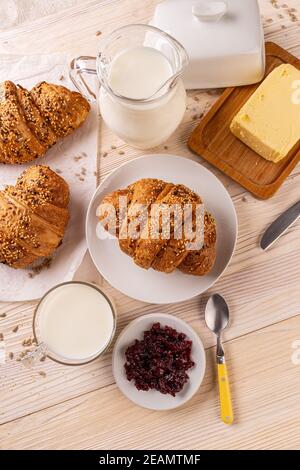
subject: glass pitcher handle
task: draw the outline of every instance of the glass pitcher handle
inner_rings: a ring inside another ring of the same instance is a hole
[[[96,94],[94,93],[86,82],[83,75],[88,74],[97,75],[96,64],[96,58],[91,56],[80,56],[71,60],[69,76],[72,82],[78,91],[90,102],[96,102]]]

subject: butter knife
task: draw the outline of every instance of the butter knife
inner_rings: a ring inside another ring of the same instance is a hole
[[[261,240],[260,247],[265,250],[269,248],[282,234],[286,232],[289,227],[295,223],[300,216],[300,200],[288,209],[277,218],[268,228],[265,232]]]

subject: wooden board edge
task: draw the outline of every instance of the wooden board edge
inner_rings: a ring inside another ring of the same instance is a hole
[[[300,162],[300,148],[299,150],[281,174],[277,177],[275,181],[269,184],[263,185],[257,185],[249,180],[245,182],[245,181],[241,179],[240,174],[230,167],[224,162],[220,161],[217,167],[213,154],[207,150],[205,146],[201,146],[201,137],[205,128],[208,123],[237,87],[227,87],[218,99],[212,106],[208,112],[194,129],[187,141],[188,146],[191,151],[200,157],[202,157],[211,164],[251,193],[256,197],[260,199],[267,199],[273,196],[280,188],[286,179],[295,167]],[[274,42],[268,40],[265,44],[266,55],[272,55],[277,57],[288,63],[291,63],[300,69],[300,60],[295,56]],[[197,144],[197,151],[194,149]]]

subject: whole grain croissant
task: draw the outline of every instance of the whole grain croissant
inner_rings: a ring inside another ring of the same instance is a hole
[[[35,159],[44,155],[48,149],[60,139],[66,136],[81,125],[87,117],[90,107],[88,103],[79,93],[71,91],[64,87],[43,82],[37,85],[30,91],[10,81],[6,81],[0,84],[0,163],[21,164]]]
[[[22,173],[18,179],[15,186],[6,186],[4,190],[0,191],[0,261],[14,268],[25,268],[39,258],[49,256],[61,244],[69,217],[69,190],[67,182],[48,167],[44,166],[33,166]]]
[[[99,218],[105,229],[111,231],[110,221],[112,220],[109,208],[114,207],[117,218],[116,231],[112,232],[118,236],[120,249],[132,258],[137,265],[146,269],[152,268],[158,271],[169,273],[173,272],[176,268],[185,273],[200,276],[207,274],[213,267],[216,255],[216,224],[214,218],[206,211],[204,217],[204,242],[201,249],[189,250],[183,238],[177,239],[171,229],[169,238],[160,237],[156,239],[147,236],[151,229],[151,222],[150,209],[153,204],[162,204],[170,206],[176,205],[192,204],[192,215],[196,206],[202,202],[198,195],[183,185],[174,184],[155,179],[148,178],[139,180],[126,188],[108,194],[103,200],[99,208]],[[144,227],[131,238],[121,236],[125,225],[132,224],[137,216],[134,210],[140,203],[148,213],[147,221]],[[127,205],[127,218],[123,218],[120,227],[120,197],[126,197]]]

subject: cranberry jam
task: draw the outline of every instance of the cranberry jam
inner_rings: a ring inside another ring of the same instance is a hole
[[[151,389],[155,389],[164,394],[169,394],[174,396],[183,389],[184,385],[189,379],[187,371],[195,365],[191,358],[192,341],[189,340],[184,333],[178,332],[169,326],[161,327],[160,323],[154,323],[150,330],[144,332],[143,340],[136,340],[127,349],[125,353],[126,359],[125,368],[128,381],[134,381],[135,387],[139,390],[147,391]]]

